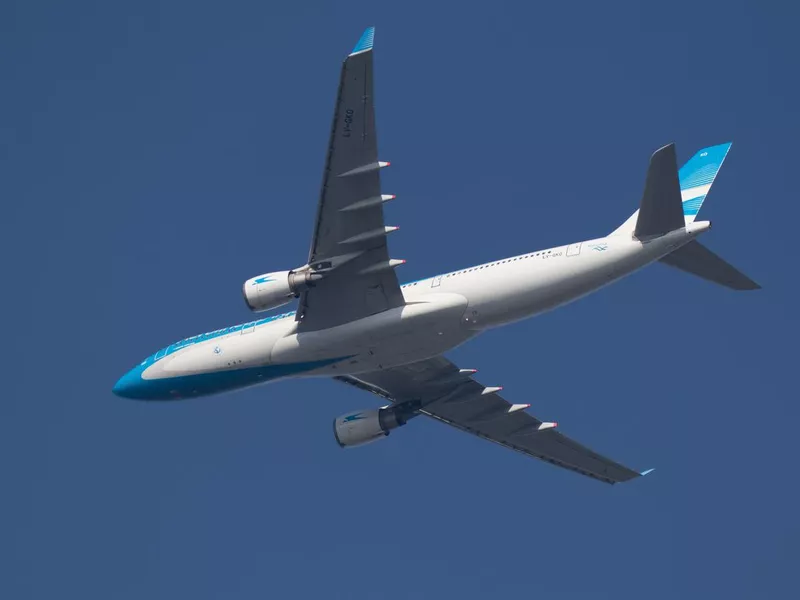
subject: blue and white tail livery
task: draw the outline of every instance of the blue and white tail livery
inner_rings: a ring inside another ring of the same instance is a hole
[[[686,163],[678,171],[679,186],[685,226],[693,223],[732,144],[729,142],[701,149]],[[640,212],[638,208],[629,218],[609,235],[633,235],[638,221]],[[676,187],[674,201],[678,201]],[[670,181],[665,181],[666,186],[671,187]],[[678,224],[671,221],[672,225]]]
[[[700,150],[686,163],[679,169],[679,177],[684,217],[687,225],[694,221],[731,146],[729,142]]]

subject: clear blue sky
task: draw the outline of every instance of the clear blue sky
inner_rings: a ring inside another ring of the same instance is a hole
[[[362,2],[139,2],[4,2],[0,8],[0,247],[4,274],[0,462],[0,597],[11,599],[337,598],[542,597],[562,598],[797,597],[800,554],[797,375],[798,139],[800,133],[797,8],[775,2],[506,3]],[[732,150],[700,215],[716,225],[703,242],[761,283],[763,291],[741,295],[656,265],[565,309],[484,335],[450,355],[544,419],[558,420],[564,432],[633,467],[658,469],[645,479],[612,488],[420,419],[376,445],[342,452],[331,437],[331,419],[347,410],[377,406],[373,397],[328,380],[287,381],[246,392],[182,403],[149,404],[115,398],[110,391],[119,374],[170,341],[249,319],[239,288],[250,275],[298,266],[307,256],[340,64],[366,26],[375,24],[376,100],[385,193],[397,193],[386,220],[403,228],[390,242],[393,256],[408,259],[400,278],[407,281],[491,259],[601,235],[617,226],[637,207],[650,152],[674,140],[681,163],[703,146],[733,140]]]

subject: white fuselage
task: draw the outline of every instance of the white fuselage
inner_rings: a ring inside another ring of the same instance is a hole
[[[220,392],[291,376],[333,376],[378,370],[422,360],[450,350],[484,330],[539,314],[584,296],[672,252],[708,228],[709,222],[698,222],[646,242],[622,234],[507,258],[402,285],[406,305],[332,328],[300,333],[292,312],[181,341],[147,359],[129,374],[141,381],[138,397],[150,399],[184,398]]]

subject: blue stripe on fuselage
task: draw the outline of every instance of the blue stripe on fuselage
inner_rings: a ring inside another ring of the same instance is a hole
[[[170,400],[192,398],[250,386],[277,379],[308,372],[351,357],[347,356],[307,362],[269,365],[264,366],[220,371],[184,376],[149,379],[142,378],[142,372],[153,363],[148,361],[131,370],[118,381],[112,390],[116,395],[127,398],[145,400]]]
[[[171,354],[185,347],[233,333],[239,332],[249,327],[257,327],[266,323],[290,317],[295,315],[296,311],[270,316],[262,319],[228,327],[190,337],[174,343],[167,347],[163,348],[156,353],[146,359],[142,364],[153,362]]]

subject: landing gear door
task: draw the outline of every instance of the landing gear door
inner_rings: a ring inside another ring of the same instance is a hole
[[[581,248],[582,243],[575,243],[571,244],[567,247],[566,256],[576,256],[580,254]]]

